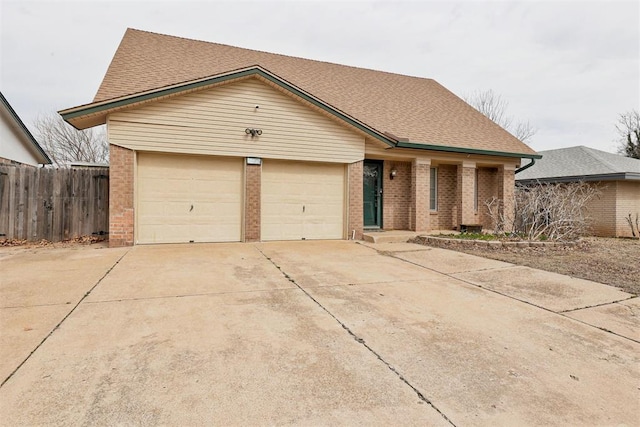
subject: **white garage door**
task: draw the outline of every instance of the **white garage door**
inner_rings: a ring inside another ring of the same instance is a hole
[[[344,222],[345,166],[341,164],[308,163],[265,160],[263,164],[261,194],[262,201],[261,210],[261,239],[265,241],[274,240],[330,239],[342,239],[344,235]]]
[[[241,237],[243,166],[242,159],[204,156],[189,156],[148,153],[139,153],[137,175],[137,243],[221,242],[240,241]]]

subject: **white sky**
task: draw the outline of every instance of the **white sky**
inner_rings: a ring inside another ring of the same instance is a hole
[[[547,1],[383,2],[233,1],[56,1],[0,0],[1,60],[0,89],[29,128],[38,114],[45,114],[91,101],[127,27],[277,53],[435,79],[461,97],[476,91],[491,89],[509,102],[508,113],[517,120],[528,121],[538,129],[530,145],[537,151],[579,145],[615,152],[617,147],[615,125],[620,113],[640,108],[640,1]]]

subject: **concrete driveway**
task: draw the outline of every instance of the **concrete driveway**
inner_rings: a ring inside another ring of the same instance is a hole
[[[608,286],[449,251],[407,244],[364,245],[350,241],[247,244],[208,244],[147,246],[119,249],[91,248],[0,251],[0,409],[2,425],[262,425],[266,424],[341,425],[640,425],[640,306],[637,298]]]

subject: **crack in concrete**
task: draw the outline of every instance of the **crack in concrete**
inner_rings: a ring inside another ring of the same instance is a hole
[[[116,261],[94,285],[90,288],[67,314],[63,318],[42,340],[27,356],[0,384],[1,389],[16,373],[31,357],[48,339],[66,320],[78,307],[91,293],[107,276],[120,262],[130,251],[132,249],[129,249]]]
[[[136,301],[155,300],[161,299],[184,298],[206,296],[228,295],[233,294],[239,294],[260,293],[281,291],[294,290],[299,289],[294,286],[290,287],[280,288],[239,291],[215,292],[209,292],[188,294],[168,295],[164,295],[145,297],[137,297],[114,299],[94,301],[86,301],[87,304],[96,304],[120,302]]]
[[[72,304],[71,300],[68,302],[53,303],[47,304],[36,304],[32,305],[16,306],[4,306],[0,307],[0,310],[5,309],[29,308],[48,307],[63,306]]]
[[[335,315],[325,307],[306,290],[301,286],[273,260],[263,252],[260,248],[256,247],[259,252],[282,273],[284,277],[292,283],[306,295],[310,299],[338,323],[354,340],[363,346],[388,368],[392,372],[406,385],[411,388],[422,402],[426,403],[442,416],[448,423],[455,427],[455,425],[437,406],[412,384],[395,368],[370,346],[366,343],[364,339],[360,337],[355,333]]]

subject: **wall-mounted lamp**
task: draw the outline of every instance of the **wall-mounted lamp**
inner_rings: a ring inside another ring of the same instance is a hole
[[[392,170],[391,168],[390,174],[390,178],[392,181],[397,174],[397,170],[398,169],[394,168]]]
[[[251,137],[258,136],[262,134],[262,130],[260,129],[251,128],[247,128],[246,127],[245,132],[247,135],[251,135]]]

